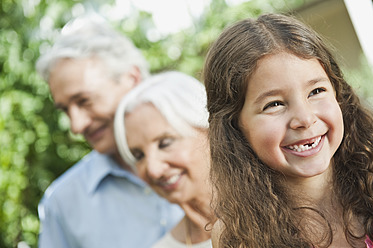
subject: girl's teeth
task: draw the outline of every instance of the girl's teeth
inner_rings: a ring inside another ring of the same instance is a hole
[[[291,145],[286,148],[288,148],[295,151],[300,152],[306,151],[314,148],[318,145],[321,139],[321,136],[311,141],[312,145]]]

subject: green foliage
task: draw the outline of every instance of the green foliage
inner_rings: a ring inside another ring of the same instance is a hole
[[[38,1],[10,0],[1,0],[0,5],[0,172],[0,247],[15,247],[19,241],[24,241],[32,247],[36,247],[39,224],[37,213],[37,205],[48,185],[90,150],[86,143],[69,132],[67,117],[54,108],[47,84],[37,75],[34,65],[41,51],[45,50],[52,42],[61,27],[86,6],[96,9],[105,4],[110,6],[115,1],[94,1],[42,0]],[[211,43],[225,27],[240,19],[268,12],[287,10],[302,4],[303,0],[280,0],[264,1],[254,0],[245,2],[237,6],[228,6],[224,0],[213,0],[202,17],[195,19],[192,27],[174,34],[164,35],[158,33],[149,13],[136,11],[124,19],[113,22],[114,26],[131,38],[142,51],[150,63],[152,72],[167,70],[179,70],[200,79],[205,55]]]
[[[39,54],[39,47],[42,41],[36,36],[40,21],[44,15],[52,10],[52,6],[57,6],[59,2],[55,0],[55,5],[50,5],[42,1],[36,6],[32,6],[32,1],[21,1],[5,0],[0,3],[0,55],[0,184],[0,247],[15,247],[19,241],[25,241],[33,247],[36,247],[39,224],[37,213],[37,205],[44,191],[49,184],[53,180],[89,150],[85,144],[75,141],[69,134],[66,124],[61,126],[61,114],[55,111],[47,86],[40,78],[35,71],[34,64]],[[59,18],[59,23],[64,23],[62,12],[71,7],[66,3],[53,11],[57,13],[56,18]]]

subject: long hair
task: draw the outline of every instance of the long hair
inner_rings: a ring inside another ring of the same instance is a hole
[[[225,227],[220,238],[221,247],[308,247],[312,246],[327,247],[332,243],[333,235],[327,218],[318,210],[307,206],[295,209],[294,196],[285,189],[283,177],[261,162],[248,143],[238,125],[238,119],[244,103],[249,78],[255,70],[257,63],[263,56],[280,52],[287,52],[304,59],[314,58],[318,60],[328,76],[336,93],[336,98],[342,111],[344,124],[344,136],[341,144],[333,158],[333,191],[343,210],[343,221],[346,237],[349,243],[365,235],[373,239],[373,115],[361,105],[357,96],[345,80],[334,58],[319,35],[302,23],[290,17],[278,14],[264,14],[256,20],[246,19],[238,22],[225,30],[211,47],[207,56],[204,69],[204,81],[207,93],[210,129],[209,134],[212,164],[210,174],[214,189],[214,206],[217,217],[221,219]],[[304,215],[315,216],[315,212],[318,217],[313,218],[313,222],[320,222],[325,227],[326,235],[317,241],[311,236],[312,230],[306,230],[298,223]],[[351,220],[354,216],[362,221],[365,233],[356,235],[352,232]]]

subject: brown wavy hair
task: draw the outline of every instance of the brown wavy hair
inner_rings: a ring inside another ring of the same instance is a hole
[[[358,97],[344,79],[339,67],[326,45],[318,34],[295,18],[278,14],[265,14],[256,19],[245,19],[225,29],[209,50],[204,67],[204,81],[207,92],[210,129],[209,134],[212,162],[210,175],[214,188],[214,207],[216,215],[224,224],[224,229],[220,236],[220,247],[270,247],[283,248],[320,247],[327,247],[332,243],[333,235],[327,216],[316,208],[308,206],[295,208],[295,196],[285,188],[285,179],[260,161],[245,138],[238,124],[238,119],[244,103],[247,85],[259,59],[266,55],[287,52],[304,59],[316,58],[325,70],[336,92],[336,98],[342,111],[344,124],[344,136],[341,144],[333,158],[333,185],[331,186],[337,202],[342,207],[342,221],[347,241],[351,244],[367,235],[373,241],[373,120],[372,113],[361,105]],[[312,227],[303,227],[299,223],[307,214],[316,227],[325,226],[325,236],[315,241],[312,235]],[[364,233],[355,235],[351,221],[358,218],[364,229]]]

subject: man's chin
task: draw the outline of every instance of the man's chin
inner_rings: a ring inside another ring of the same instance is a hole
[[[102,144],[90,144],[93,149],[98,152],[102,154],[108,154],[108,155],[116,153],[115,152],[115,148],[110,147]]]
[[[108,148],[100,144],[94,143],[90,143],[89,141],[89,143],[94,150],[100,153],[104,154],[108,153]]]

